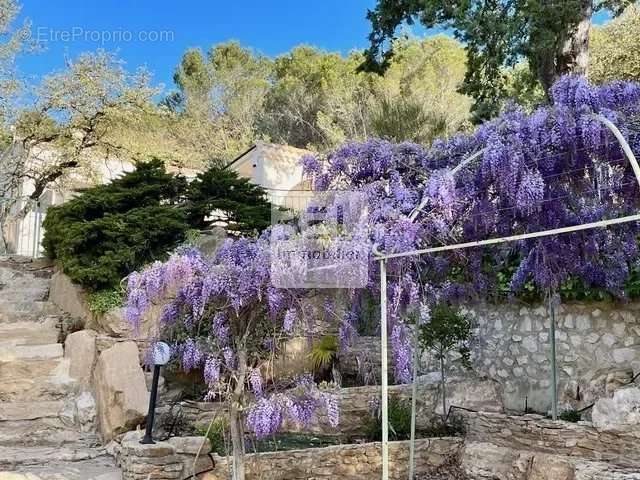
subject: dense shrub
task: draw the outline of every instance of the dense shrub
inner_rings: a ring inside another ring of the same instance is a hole
[[[199,174],[189,185],[184,177],[166,172],[162,161],[155,159],[148,162],[137,163],[136,169],[109,183],[81,190],[78,196],[66,203],[49,209],[44,223],[45,233],[43,245],[49,257],[58,260],[66,273],[73,281],[93,290],[109,289],[117,286],[121,279],[133,271],[152,261],[159,259],[187,238],[191,229],[203,229],[222,222],[229,233],[235,235],[250,235],[258,233],[269,225],[271,217],[271,204],[266,200],[264,190],[245,179],[239,178],[236,172],[215,166]]]
[[[183,177],[167,173],[160,159],[144,163],[138,163],[135,170],[105,185],[101,185],[82,190],[77,197],[62,205],[49,208],[44,224],[45,232],[43,245],[49,257],[60,262],[65,272],[73,281],[95,290],[116,286],[122,278],[135,269],[160,257],[183,240],[189,227],[183,210],[175,207],[184,197],[188,185]]]
[[[389,436],[389,440],[406,440],[410,438],[411,422],[411,404],[407,401],[391,397],[388,404]],[[366,438],[371,441],[380,441],[382,437],[382,424],[381,413],[379,405],[372,414],[365,427]]]

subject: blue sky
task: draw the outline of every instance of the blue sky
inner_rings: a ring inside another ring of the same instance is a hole
[[[22,0],[21,17],[30,19],[32,23],[32,36],[44,42],[46,50],[36,55],[22,57],[19,62],[22,73],[34,79],[49,72],[63,68],[65,56],[73,58],[79,53],[100,48],[117,52],[131,70],[145,64],[154,74],[154,79],[171,88],[175,66],[186,49],[195,46],[207,49],[213,44],[233,39],[260,52],[271,56],[283,53],[301,43],[316,45],[328,50],[346,53],[352,49],[366,47],[369,25],[365,18],[367,8],[373,8],[376,0],[325,0],[314,2],[295,0],[185,1],[179,2],[163,0],[47,0]]]
[[[44,45],[45,49],[42,53],[22,57],[19,61],[20,72],[33,81],[50,72],[63,69],[65,58],[75,58],[79,53],[100,48],[117,52],[131,70],[144,65],[154,74],[155,83],[164,83],[166,88],[171,89],[173,71],[182,54],[188,47],[200,47],[207,49],[213,44],[229,40],[236,40],[266,55],[273,56],[283,53],[302,43],[344,53],[366,46],[369,24],[365,17],[366,10],[375,6],[375,0],[324,0],[315,2],[296,0],[238,0],[234,1],[206,0],[184,0],[180,2],[164,0],[22,0],[21,18],[29,18],[32,23],[32,35]],[[598,24],[605,18],[600,16]]]

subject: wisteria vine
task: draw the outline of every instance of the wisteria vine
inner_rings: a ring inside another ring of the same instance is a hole
[[[429,150],[411,143],[395,144],[381,140],[348,143],[325,157],[306,156],[303,161],[304,171],[318,190],[341,189],[363,192],[367,197],[370,242],[385,252],[398,252],[557,228],[621,216],[637,211],[639,189],[629,164],[613,134],[593,116],[599,113],[617,125],[635,152],[640,151],[640,84],[620,81],[602,86],[591,86],[583,77],[569,76],[561,78],[551,90],[552,104],[528,114],[514,107],[474,132],[435,142]],[[638,261],[638,224],[626,224],[615,227],[525,241],[502,246],[390,260],[387,267],[390,280],[388,286],[390,330],[394,353],[396,380],[410,381],[411,350],[402,319],[408,310],[416,308],[418,297],[441,301],[491,296],[498,291],[499,274],[510,274],[509,290],[516,292],[530,284],[545,294],[572,278],[624,298],[624,284]],[[344,341],[354,334],[361,292],[352,291],[352,310],[345,315],[341,332]],[[375,291],[379,282],[377,265],[371,262],[369,289]],[[477,151],[479,158],[453,175],[451,170]]]
[[[294,388],[283,391],[268,390],[263,370],[283,339],[291,333],[302,313],[298,291],[275,288],[271,282],[269,237],[267,233],[258,239],[228,239],[210,259],[194,248],[180,248],[164,263],[156,262],[141,272],[132,274],[128,282],[128,298],[125,314],[130,324],[137,326],[145,312],[155,303],[165,303],[160,318],[162,339],[171,342],[173,357],[183,371],[200,370],[212,396],[217,392],[248,408],[247,425],[259,438],[278,432],[285,419],[304,426],[308,424],[312,415],[324,408],[329,423],[335,427],[339,420],[337,397],[329,390],[321,390],[307,377],[300,379]]]

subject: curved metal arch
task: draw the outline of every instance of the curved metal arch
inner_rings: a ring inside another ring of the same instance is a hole
[[[640,166],[629,144],[616,125],[601,114],[592,114],[591,117],[597,120],[608,128],[615,136],[632,166],[635,175],[640,187]]]

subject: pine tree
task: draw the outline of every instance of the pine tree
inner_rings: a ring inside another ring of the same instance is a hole
[[[222,167],[214,166],[199,175],[189,184],[187,209],[189,222],[194,228],[205,229],[215,224],[224,226],[228,233],[234,235],[255,235],[269,226],[271,219],[271,204],[267,201],[265,190],[246,179],[240,178],[236,172]]]

